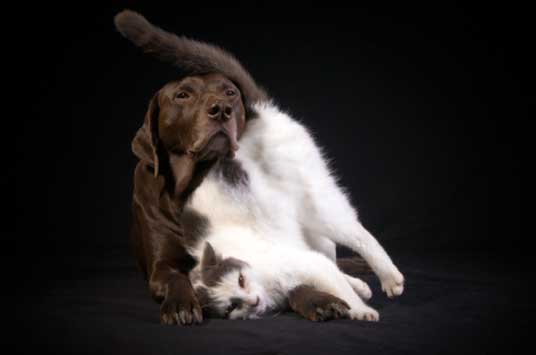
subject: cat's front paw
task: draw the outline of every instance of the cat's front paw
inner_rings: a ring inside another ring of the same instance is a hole
[[[381,278],[382,291],[384,291],[390,299],[391,298],[401,295],[404,290],[404,282],[405,280],[403,275],[395,268]]]
[[[367,306],[361,306],[363,307],[352,308],[349,312],[350,319],[354,320],[375,321],[379,321],[379,313],[375,310]]]

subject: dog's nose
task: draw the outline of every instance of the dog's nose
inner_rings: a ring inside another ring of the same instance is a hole
[[[215,103],[211,105],[210,105],[207,111],[209,118],[216,120],[220,120],[224,122],[230,119],[231,117],[232,112],[232,108],[231,106],[220,103]]]

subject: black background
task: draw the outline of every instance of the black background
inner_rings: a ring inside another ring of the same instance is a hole
[[[459,259],[480,270],[502,269],[515,279],[530,237],[520,235],[520,188],[521,133],[528,117],[528,93],[523,83],[531,34],[523,19],[526,8],[456,7],[311,8],[269,3],[252,6],[235,2],[205,9],[192,4],[130,6],[167,30],[219,45],[234,53],[279,105],[310,128],[360,212],[362,222],[375,234],[394,258],[416,259],[445,254],[453,265]],[[16,61],[19,86],[14,86],[16,113],[7,135],[15,138],[15,163],[3,178],[9,189],[16,187],[16,233],[7,236],[6,258],[19,300],[38,299],[60,281],[87,279],[108,264],[124,260],[127,269],[135,267],[128,245],[132,174],[136,161],[130,150],[130,142],[141,123],[150,98],[163,84],[179,75],[176,69],[144,55],[114,30],[113,15],[128,5],[120,4],[103,8],[76,6],[41,7],[13,12],[22,20],[12,28],[16,42],[7,49]]]

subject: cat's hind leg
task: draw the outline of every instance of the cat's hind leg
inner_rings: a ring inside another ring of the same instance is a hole
[[[340,284],[335,291],[334,289],[333,295],[340,298],[346,302],[347,302],[351,309],[348,312],[350,319],[357,320],[375,321],[379,321],[379,313],[375,310],[366,304],[360,296],[358,296],[353,288],[343,275],[340,275],[345,282]]]
[[[369,300],[372,296],[372,292],[369,287],[367,283],[366,283],[360,279],[346,274],[344,274],[345,277],[348,282],[352,288],[357,294],[360,297],[365,300]]]
[[[311,254],[317,257],[314,264],[315,269],[309,268],[308,273],[314,273],[311,278],[311,282],[318,290],[332,295],[346,302],[349,306],[348,315],[350,319],[356,320],[379,321],[379,313],[365,303],[363,299],[354,288],[356,285],[360,292],[366,293],[365,283],[356,278],[348,279],[347,275],[340,271],[336,265],[325,257],[319,254]]]

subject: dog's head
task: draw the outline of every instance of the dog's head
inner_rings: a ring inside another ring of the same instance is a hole
[[[146,52],[165,62],[170,62],[180,68],[185,76],[180,80],[170,82],[157,92],[150,102],[143,126],[137,133],[132,146],[135,154],[154,168],[154,175],[158,176],[164,165],[168,163],[177,183],[189,181],[192,168],[200,162],[214,161],[221,156],[233,156],[238,147],[237,142],[245,128],[246,120],[254,115],[254,103],[268,99],[263,89],[258,86],[248,73],[232,55],[215,46],[174,35],[151,24],[140,14],[125,9],[115,17],[116,27],[122,34]]]
[[[159,172],[159,165],[165,158],[173,160],[173,156],[186,156],[195,162],[214,159],[224,156],[233,156],[238,147],[237,142],[245,127],[245,109],[241,93],[234,83],[221,74],[208,74],[202,75],[188,76],[180,80],[169,82],[154,95],[150,102],[143,126],[133,142],[133,148],[138,157],[151,163],[154,167],[155,177]]]

